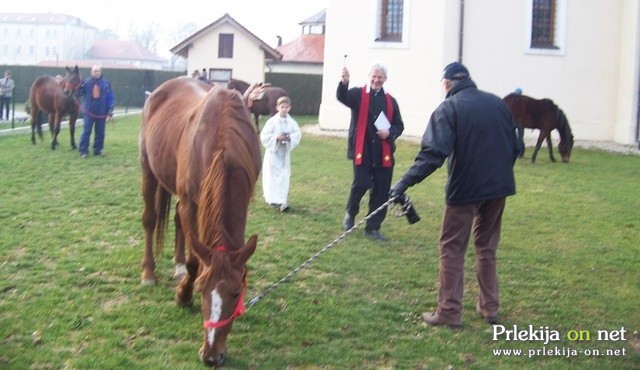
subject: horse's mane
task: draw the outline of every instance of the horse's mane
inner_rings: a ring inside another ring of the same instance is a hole
[[[557,129],[561,136],[561,140],[568,140],[572,142],[573,138],[572,130],[569,125],[568,120],[562,109],[561,110],[558,106],[556,115],[557,119]]]
[[[217,120],[217,126],[216,138],[213,145],[211,164],[200,186],[200,194],[198,202],[198,233],[202,242],[210,246],[223,245],[232,239],[227,223],[233,220],[225,215],[229,208],[239,206],[233,204],[233,196],[229,191],[247,191],[246,198],[251,199],[261,163],[256,163],[260,157],[259,151],[257,157],[255,151],[260,149],[256,131],[251,122],[248,113],[237,92],[222,88],[213,88],[209,95],[214,102],[210,101],[205,105],[206,115],[211,120]],[[245,178],[246,183],[230,182],[230,174],[236,171],[241,171]],[[215,122],[208,122],[204,124],[215,124]]]

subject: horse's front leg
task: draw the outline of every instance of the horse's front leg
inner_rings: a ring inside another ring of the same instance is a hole
[[[73,116],[70,116],[69,119],[70,139],[71,148],[74,150],[77,149],[75,141],[75,126],[77,118],[77,115]]]
[[[61,120],[62,117],[57,113],[51,115],[52,119],[49,119],[54,122],[52,127],[50,122],[50,129],[52,133],[52,137],[51,150],[55,150],[57,148],[58,144],[57,137],[59,133],[60,130]]]
[[[553,148],[551,138],[551,133],[548,133],[546,137],[546,139],[549,151],[550,159],[552,162],[556,162],[556,161],[553,155]]]
[[[524,127],[519,127],[518,125],[517,129],[518,143],[520,145],[519,152],[519,158],[521,158],[523,157],[525,152],[524,133]]]
[[[186,267],[187,273],[183,277],[181,281],[176,288],[175,298],[178,305],[183,306],[190,306],[192,303],[194,283],[198,275],[199,262],[196,256],[190,252],[186,262]],[[177,211],[181,225],[180,233],[184,242],[186,235],[192,235],[197,238],[197,222],[195,216],[197,212],[197,206],[188,200],[179,200],[177,204]]]
[[[186,273],[176,288],[175,296],[176,302],[179,306],[187,307],[193,305],[193,294],[194,284],[196,279],[198,275],[199,263],[197,257],[190,253],[188,260],[186,264]]]
[[[46,117],[48,117],[48,123],[50,131],[50,133],[52,136],[53,138],[54,132],[54,120],[55,116],[54,114],[50,114]]]
[[[254,120],[256,127],[257,131],[260,132],[259,123],[259,114],[257,113],[253,113],[254,119]]]
[[[180,217],[180,213],[177,211],[178,205],[177,205],[174,219],[175,229],[175,235],[174,256],[173,260],[175,269],[174,276],[173,274],[174,281],[180,281],[184,276],[187,272],[186,264],[185,259],[185,240]]]
[[[545,137],[543,133],[541,133],[538,138],[534,151],[534,152],[531,159],[531,163],[535,163],[537,156]]]

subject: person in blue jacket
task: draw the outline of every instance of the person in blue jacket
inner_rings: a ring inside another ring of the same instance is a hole
[[[104,156],[104,145],[106,122],[112,119],[115,102],[115,98],[110,84],[102,75],[102,68],[98,65],[94,65],[91,70],[91,77],[85,79],[79,89],[77,94],[81,99],[81,112],[83,115],[83,130],[80,138],[79,147],[79,151],[82,158],[86,158],[89,153],[90,136],[95,127],[95,132],[93,146],[93,154],[97,156]]]
[[[436,312],[424,312],[422,319],[430,325],[443,325],[457,327],[461,326],[464,264],[465,252],[473,229],[476,260],[476,272],[479,288],[479,296],[476,302],[476,311],[490,324],[498,323],[499,297],[496,264],[496,253],[499,243],[502,218],[507,196],[514,195],[516,190],[513,166],[518,154],[517,139],[511,113],[507,105],[499,97],[478,89],[465,66],[455,61],[445,67],[442,82],[446,97],[432,114],[422,138],[421,149],[416,156],[414,163],[393,187],[389,195],[393,197],[403,196],[408,187],[420,182],[448,161],[448,176],[446,185],[445,208],[442,222],[439,246],[439,285]]]

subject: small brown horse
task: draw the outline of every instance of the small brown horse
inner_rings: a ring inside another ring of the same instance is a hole
[[[35,131],[38,130],[38,135],[42,140],[42,129],[38,118],[41,112],[49,113],[49,125],[52,138],[51,149],[54,150],[58,147],[58,142],[57,138],[60,131],[61,121],[65,115],[69,115],[70,140],[72,149],[76,149],[75,137],[75,126],[79,113],[79,103],[74,92],[81,85],[82,79],[77,64],[73,70],[66,66],[67,73],[65,77],[60,80],[50,76],[42,76],[37,78],[31,86],[29,97],[30,101],[31,125],[32,132],[31,143],[36,145]]]
[[[251,85],[246,82],[241,80],[231,79],[228,83],[228,88],[238,90],[243,96],[243,101],[253,116],[256,127],[259,131],[259,115],[265,115],[272,116],[277,113],[277,109],[276,104],[278,99],[283,96],[288,96],[287,91],[280,87],[269,85],[271,84],[256,83]]]
[[[524,148],[523,136],[525,128],[539,129],[540,131],[532,158],[530,162],[535,163],[538,152],[541,148],[542,142],[546,139],[549,151],[551,161],[555,162],[552,146],[551,137],[551,133],[554,129],[558,130],[560,137],[560,142],[557,147],[565,164],[569,162],[573,145],[573,135],[567,119],[563,111],[550,99],[544,99],[538,100],[525,95],[515,94],[512,93],[503,98],[511,110],[515,124],[518,128],[518,134],[521,146]],[[522,149],[521,156],[525,153]]]
[[[261,157],[259,137],[237,91],[210,85],[192,78],[179,77],[165,82],[150,95],[144,105],[139,143],[144,207],[142,218],[145,236],[145,244],[142,262],[142,284],[155,284],[155,256],[160,259],[169,215],[172,194],[177,195],[175,222],[176,230],[174,256],[177,274],[183,276],[174,294],[178,304],[184,306],[192,305],[194,284],[201,293],[201,310],[204,320],[204,341],[200,351],[200,360],[210,366],[223,364],[227,353],[226,338],[231,330],[233,320],[244,311],[244,295],[247,273],[246,263],[256,249],[257,235],[244,242],[248,208],[261,167]],[[185,238],[190,248],[185,271]]]

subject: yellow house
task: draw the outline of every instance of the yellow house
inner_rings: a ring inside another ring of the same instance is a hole
[[[366,84],[370,66],[377,61],[383,61],[390,69],[385,89],[397,98],[408,135],[421,136],[431,112],[444,98],[440,82],[443,66],[455,60],[466,65],[479,88],[502,97],[520,87],[525,95],[537,98],[550,98],[563,109],[569,120],[575,139],[610,141],[629,145],[638,143],[639,117],[638,111],[640,83],[640,0],[401,0],[328,0],[327,7],[322,99],[319,118],[321,129],[347,129],[350,111],[336,100],[335,93],[344,63],[350,69],[352,87]]]
[[[231,78],[243,80],[249,83],[260,82],[264,81],[264,76],[267,60],[281,58],[280,53],[271,47],[235,20],[228,13],[220,18],[198,31],[169,50],[173,53],[179,55],[186,59],[189,73],[196,70],[201,71],[205,69],[208,80],[219,83],[227,83]]]

